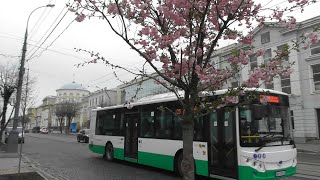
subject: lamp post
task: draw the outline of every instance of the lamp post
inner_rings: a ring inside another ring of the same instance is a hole
[[[52,4],[47,4],[49,5],[41,6],[33,10],[28,17],[27,22],[27,24],[25,32],[24,42],[22,52],[21,64],[20,64],[18,80],[17,89],[16,101],[15,106],[15,111],[13,121],[13,127],[12,131],[10,131],[8,139],[8,146],[7,151],[10,152],[17,152],[18,150],[18,137],[19,133],[17,130],[18,123],[18,119],[20,107],[21,95],[23,79],[25,59],[27,48],[28,27],[29,20],[32,14],[37,10],[41,8],[48,7],[52,8],[52,7],[56,6]]]

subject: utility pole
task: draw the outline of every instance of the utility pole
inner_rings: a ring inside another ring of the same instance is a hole
[[[28,99],[29,85],[29,67],[28,69],[27,77],[26,82],[27,80],[26,84],[25,97],[24,101],[23,114],[21,124],[22,122],[22,140],[20,146],[19,158],[18,173],[20,173],[21,165],[22,148],[24,146],[22,146],[24,141],[24,137],[25,121],[25,117]]]
[[[23,47],[22,52],[22,56],[19,71],[17,89],[17,94],[16,99],[14,116],[13,121],[13,127],[9,134],[8,141],[8,146],[7,151],[12,153],[16,153],[18,150],[18,137],[19,133],[17,130],[18,123],[18,119],[20,108],[21,95],[22,89],[23,79],[25,68],[24,68],[26,52],[27,50],[28,27],[29,20],[32,14],[37,10],[44,7],[54,7],[54,5],[50,4],[49,4],[45,6],[41,6],[33,10],[30,14],[27,20],[27,24],[25,32]]]

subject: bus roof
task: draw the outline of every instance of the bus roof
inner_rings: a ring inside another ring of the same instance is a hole
[[[151,104],[165,102],[178,100],[176,94],[175,94],[171,92],[167,92],[169,93],[165,93],[153,95],[141,98],[136,102],[129,103],[134,106],[135,106],[147,104]],[[256,88],[246,88],[243,90],[248,91],[267,92],[269,92],[275,94],[284,95],[288,95],[288,94],[278,91],[268,89]],[[120,105],[110,106],[101,108],[99,107],[95,109],[92,110],[94,111],[104,110],[111,109],[116,109],[120,108],[127,107],[127,104],[122,104]],[[220,95],[224,94],[229,90],[227,89],[222,89],[224,90],[220,90],[214,91],[214,95]],[[178,97],[183,97],[184,93],[183,91],[179,91],[177,95],[180,96]],[[201,93],[204,94],[209,95],[211,94],[212,96],[212,92],[205,91]]]

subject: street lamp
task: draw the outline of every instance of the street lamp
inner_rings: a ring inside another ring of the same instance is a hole
[[[10,131],[8,139],[8,146],[7,151],[10,152],[17,152],[18,150],[18,137],[19,133],[17,130],[18,123],[18,119],[20,107],[21,95],[23,79],[25,59],[27,48],[28,27],[29,20],[32,14],[37,10],[41,8],[48,7],[52,8],[52,7],[56,6],[53,4],[47,4],[49,5],[41,6],[33,10],[28,17],[24,40],[24,44],[23,45],[21,62],[19,70],[18,82],[17,87],[17,91],[15,107],[15,111],[13,121],[13,127],[12,131]]]

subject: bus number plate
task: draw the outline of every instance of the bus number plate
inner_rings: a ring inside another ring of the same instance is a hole
[[[280,172],[276,172],[276,177],[283,176],[286,174],[286,171],[278,171]]]

